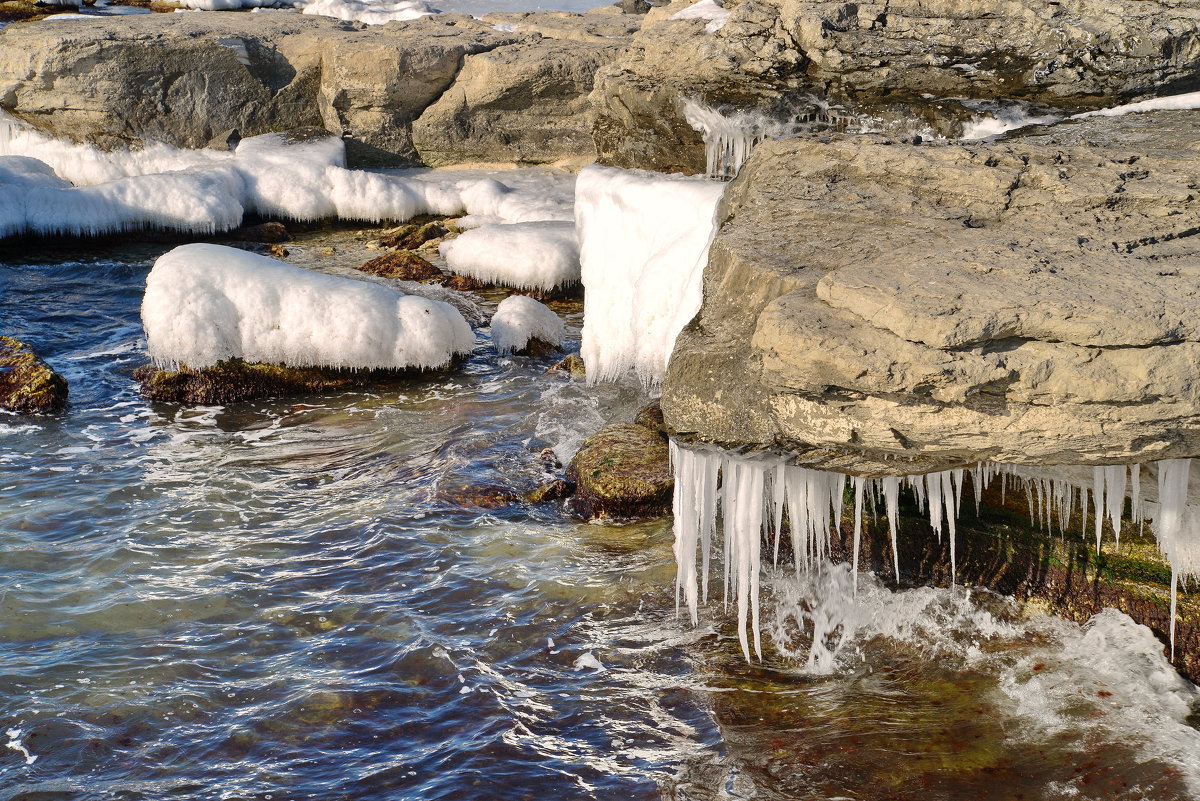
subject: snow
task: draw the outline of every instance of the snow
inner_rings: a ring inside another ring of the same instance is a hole
[[[731,13],[715,0],[701,0],[670,16],[669,20],[704,19],[709,21],[703,30],[707,34],[711,34],[722,28],[729,20]]]
[[[459,236],[441,244],[439,250],[451,272],[468,276],[487,283],[517,288],[551,290],[580,281],[579,247],[574,222],[540,221],[534,222],[484,225],[464,232]]]
[[[699,603],[706,601],[710,559],[718,518],[722,521],[725,599],[736,598],[739,640],[746,660],[751,660],[747,626],[754,632],[754,651],[761,659],[757,615],[759,575],[764,568],[757,544],[763,531],[775,538],[773,562],[777,563],[784,507],[790,527],[795,572],[808,575],[825,560],[842,517],[846,475],[789,464],[785,456],[764,454],[742,456],[712,449],[688,448],[672,440],[671,457],[675,472],[674,514],[677,602],[684,599],[694,624]],[[1041,470],[986,462],[969,469],[977,505],[986,486],[1000,478],[1002,497],[1010,481],[1024,488],[1033,524],[1050,531],[1056,514],[1062,531],[1077,507],[1086,529],[1090,492],[1098,544],[1105,519],[1118,537],[1126,498],[1130,497],[1136,523],[1147,518],[1172,569],[1171,638],[1173,659],[1177,585],[1181,578],[1200,576],[1200,507],[1188,504],[1191,459],[1174,459],[1152,464],[1158,480],[1157,503],[1141,498],[1141,466],[1108,465],[1089,468],[1090,486],[1080,486],[1073,477],[1057,478]],[[956,577],[956,524],[968,470],[956,469],[925,474],[875,479],[853,477],[853,587],[857,592],[857,555],[864,499],[876,508],[882,492],[888,521],[895,573],[899,581],[898,544],[899,491],[902,484],[912,489],[918,508],[928,516],[932,530],[949,538],[952,584]],[[697,578],[697,549],[703,555],[703,566]]]
[[[499,354],[524,350],[532,338],[556,347],[561,346],[566,334],[566,328],[560,317],[552,310],[543,304],[527,296],[512,295],[499,304],[491,322],[492,339]]]
[[[576,182],[575,205],[582,278],[585,289],[585,322],[582,334],[582,356],[586,364],[589,383],[619,380],[634,371],[647,388],[661,384],[675,339],[700,308],[702,275],[715,229],[715,213],[726,184],[708,179],[595,166],[583,169]]]
[[[0,160],[13,165],[12,157],[33,158],[47,166],[62,180],[53,187],[30,176],[30,164],[0,171],[0,185],[13,190],[0,205],[0,232],[96,234],[147,227],[206,233],[237,227],[247,211],[269,217],[307,221],[331,218],[362,221],[405,220],[420,214],[487,216],[498,223],[572,219],[573,183],[562,175],[540,170],[516,171],[503,182],[494,177],[462,172],[416,171],[378,172],[346,169],[343,142],[331,135],[297,141],[276,133],[243,139],[233,151],[185,150],[154,143],[137,150],[102,151],[94,147],[52,139],[0,112]],[[25,198],[28,188],[39,191]]]
[[[359,22],[370,25],[380,25],[395,21],[411,20],[438,12],[419,0],[298,0],[295,4],[303,14],[329,16],[345,21]],[[235,3],[239,0],[227,0]]]
[[[404,294],[384,285],[312,272],[241,250],[206,243],[179,246],[158,259],[149,275],[141,313],[151,357],[159,366],[203,368],[233,357],[260,363],[356,369],[434,368],[443,366],[455,355],[471,352],[475,336],[461,314],[449,304]]]
[[[1099,116],[1112,117],[1135,113],[1163,110],[1200,110],[1200,91],[1184,94],[1162,97],[1074,115],[1071,119],[1078,119]]]

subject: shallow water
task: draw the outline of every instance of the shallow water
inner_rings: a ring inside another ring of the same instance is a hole
[[[695,630],[675,620],[670,521],[603,527],[574,522],[553,505],[533,508],[508,500],[549,476],[540,452],[549,446],[565,457],[606,419],[628,419],[643,399],[621,387],[592,390],[544,372],[554,359],[494,357],[482,332],[476,354],[460,371],[418,379],[402,394],[357,393],[194,409],[145,403],[128,377],[145,359],[137,308],[150,262],[167,245],[0,254],[0,331],[31,341],[72,383],[71,409],[60,420],[0,419],[0,799],[227,799],[1028,798],[1189,798],[1198,789],[1200,733],[1188,722],[1196,691],[1164,667],[1160,645],[1114,618],[1086,630],[960,590],[891,590],[865,579],[859,600],[847,595],[844,571],[800,582],[782,573],[765,623],[796,656],[747,667],[718,603]],[[848,636],[819,671],[807,669],[805,631],[817,614]],[[571,312],[571,349],[578,349],[579,315]]]

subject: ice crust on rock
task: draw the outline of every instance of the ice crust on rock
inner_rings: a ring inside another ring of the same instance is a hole
[[[726,184],[703,178],[594,166],[582,170],[576,182],[575,208],[585,300],[585,322],[582,334],[582,351],[589,383],[617,380],[634,371],[646,387],[660,385],[675,339],[700,308],[703,272],[714,233],[716,209]]]
[[[46,137],[0,112],[0,215],[0,235],[27,233],[95,234],[144,228],[210,233],[235,228],[247,212],[283,219],[315,220],[335,217],[359,221],[406,220],[421,214],[485,216],[498,223],[572,219],[570,203],[560,197],[558,176],[541,175],[514,180],[515,187],[491,177],[440,176],[436,171],[389,173],[346,169],[343,141],[331,135],[297,142],[277,133],[243,139],[234,151],[184,150],[153,143],[140,150],[108,151]]]
[[[142,306],[142,318],[151,359],[159,366],[202,368],[233,357],[260,363],[354,369],[441,368],[454,356],[471,352],[475,336],[461,314],[449,304],[404,294],[383,285],[317,273],[237,249],[207,243],[180,246],[158,258],[149,276]]]
[[[580,281],[579,247],[574,222],[544,221],[481,225],[441,244],[439,250],[451,272],[472,277],[483,282],[521,289],[551,290]]]
[[[669,20],[703,19],[708,21],[704,28],[704,33],[711,34],[722,28],[728,21],[732,12],[724,7],[715,0],[700,0],[685,8],[671,15]]]
[[[411,20],[437,12],[427,4],[418,0],[300,0],[294,4],[303,14],[329,16],[345,21],[359,22],[370,25],[386,24],[390,22]]]
[[[551,309],[530,297],[519,295],[512,295],[499,304],[491,322],[492,338],[497,351],[502,354],[523,350],[532,338],[556,347],[561,345],[566,335],[566,327],[560,317]]]
[[[722,520],[720,540],[723,544],[725,604],[735,599],[739,637],[746,660],[751,660],[747,626],[754,632],[755,654],[761,658],[757,592],[763,566],[758,544],[764,535],[773,539],[772,562],[777,565],[784,509],[789,521],[795,571],[809,573],[825,560],[843,514],[843,496],[849,476],[790,464],[784,456],[765,454],[745,456],[709,449],[692,449],[671,441],[671,457],[676,476],[674,501],[677,602],[685,602],[694,623],[698,618],[698,603],[705,601],[718,517]],[[1068,472],[986,463],[972,467],[904,477],[850,478],[854,491],[853,540],[856,545],[861,537],[864,498],[878,508],[880,497],[887,517],[897,581],[899,577],[898,540],[899,489],[907,485],[938,536],[949,537],[953,583],[956,569],[956,522],[969,474],[977,506],[984,488],[996,479],[1026,493],[1032,523],[1051,531],[1056,516],[1061,531],[1078,509],[1086,526],[1090,509],[1099,547],[1105,521],[1117,537],[1127,497],[1136,522],[1148,521],[1172,570],[1171,642],[1173,655],[1176,587],[1181,578],[1200,576],[1200,506],[1188,505],[1191,459],[1167,459],[1148,465],[1110,465],[1089,469],[1090,483]],[[1152,472],[1158,477],[1154,503],[1143,497],[1142,472]],[[703,558],[697,570],[697,553]]]

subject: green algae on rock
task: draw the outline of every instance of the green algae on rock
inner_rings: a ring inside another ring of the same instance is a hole
[[[48,414],[60,412],[66,406],[68,394],[68,383],[38,356],[27,344],[8,336],[0,336],[0,408],[19,413],[38,414]]]
[[[302,368],[246,362],[239,359],[231,359],[203,369],[192,369],[185,366],[177,371],[160,370],[151,365],[142,366],[134,374],[145,396],[152,401],[200,405],[221,404],[270,397],[323,393],[347,390],[360,390],[394,385],[412,376],[414,371],[355,371],[310,367]]]
[[[665,514],[670,510],[674,481],[670,465],[667,440],[649,428],[632,423],[609,424],[586,440],[568,467],[567,479],[576,485],[574,505],[579,513],[590,519],[650,517]]]

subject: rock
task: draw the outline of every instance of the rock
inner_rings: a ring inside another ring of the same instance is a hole
[[[663,392],[665,420],[674,432],[729,446],[778,447],[797,452],[802,463],[864,475],[923,472],[988,460],[1021,464],[1123,463],[1200,455],[1200,330],[1189,311],[1200,298],[1200,199],[1195,189],[1198,112],[1168,112],[1075,121],[992,144],[907,145],[876,136],[807,137],[763,144],[726,192],[706,274],[704,308],[676,342]]]
[[[0,23],[37,19],[47,16],[58,11],[55,7],[40,6],[33,2],[26,2],[22,0],[4,0],[0,5]]]
[[[444,273],[424,258],[408,250],[399,250],[373,259],[356,268],[362,271],[387,278],[412,281],[426,280],[442,277]]]
[[[441,14],[380,26],[355,25],[324,17],[292,14],[150,14],[60,22],[52,26],[10,26],[0,32],[0,108],[52,135],[114,148],[156,141],[192,149],[270,132],[317,128],[344,137],[350,166],[390,166],[419,163],[421,156],[413,141],[413,128],[433,162],[452,158],[546,162],[593,158],[587,97],[596,67],[619,56],[623,42],[588,31],[628,30],[630,25],[614,26],[606,15],[565,15],[545,32],[507,32],[463,15]]]
[[[426,223],[411,223],[400,226],[384,234],[380,239],[380,244],[386,247],[407,250],[414,250],[429,242],[438,240],[450,234],[452,230],[445,225],[443,221],[434,220]]]
[[[27,414],[51,414],[61,412],[66,406],[68,395],[68,383],[41,359],[27,344],[7,336],[0,336],[0,409]]]
[[[639,410],[635,416],[634,423],[642,426],[665,436],[667,433],[660,401],[656,400]]]
[[[582,359],[576,355],[572,354],[567,356],[550,368],[547,372],[560,372],[567,373],[572,380],[582,382],[586,377],[586,367]]]
[[[592,99],[596,112],[595,140],[600,161],[619,166],[698,173],[706,168],[703,138],[687,122],[684,105],[689,98],[710,106],[751,110],[813,130],[861,129],[957,135],[978,101],[1003,98],[1076,111],[1195,89],[1200,56],[1200,9],[1167,0],[1072,0],[1060,3],[1026,0],[892,0],[888,2],[846,3],[841,0],[745,0],[733,7],[729,22],[713,33],[704,33],[704,19],[669,20],[689,3],[678,0],[665,9],[652,9],[625,56],[597,72]]]
[[[525,501],[532,505],[536,505],[563,499],[571,496],[574,491],[573,487],[566,481],[562,479],[556,479],[542,485],[525,495]]]
[[[410,378],[412,373],[404,371],[357,371],[320,368],[296,368],[245,362],[239,359],[232,359],[204,369],[194,370],[186,367],[178,371],[165,371],[148,364],[135,371],[134,376],[145,396],[151,401],[195,405],[217,405],[270,397],[317,394],[338,391],[375,389],[398,386]]]
[[[642,426],[629,423],[607,425],[585,441],[567,468],[567,479],[577,487],[573,502],[575,510],[588,519],[651,517],[666,514],[670,508],[674,483],[666,439]]]
[[[258,243],[275,244],[291,241],[291,236],[287,229],[281,222],[272,221],[255,225],[238,227],[228,235],[235,240]]]
[[[595,159],[592,138],[593,114],[588,98],[597,68],[614,60],[623,50],[622,40],[589,42],[542,39],[467,56],[454,84],[413,123],[413,141],[424,162],[433,166],[469,162],[549,163],[571,153],[573,160],[584,165]]]
[[[459,291],[479,291],[487,286],[483,283],[470,277],[457,275],[448,275],[442,279],[441,284],[447,288]]]

